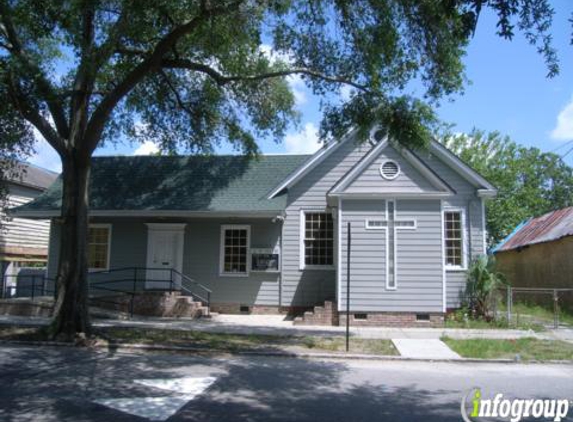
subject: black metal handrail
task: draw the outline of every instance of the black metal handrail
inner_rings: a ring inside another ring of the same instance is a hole
[[[2,281],[1,298],[29,297],[33,299],[39,297],[52,296],[54,293],[54,289],[50,287],[50,282],[54,282],[54,280],[48,278],[44,275],[40,274],[11,274],[9,275],[4,275]],[[7,283],[11,279],[16,281],[13,283]],[[25,283],[19,283],[19,281],[25,281]]]
[[[125,267],[89,272],[88,277],[89,288],[91,301],[105,301],[101,297],[92,293],[109,292],[128,295],[129,299],[130,314],[133,315],[133,305],[135,296],[140,292],[152,290],[159,291],[178,291],[202,303],[209,309],[212,291],[205,286],[186,275],[172,268]],[[57,295],[57,285],[54,279],[50,279],[45,275],[25,275],[4,276],[1,293],[2,298],[13,297],[6,292],[8,287],[7,278],[12,277],[16,279],[16,288],[21,291],[28,290],[32,299],[38,296],[41,291],[43,295]],[[160,271],[168,274],[168,278],[149,278],[150,273]],[[31,284],[23,284],[18,286],[20,280],[31,280]],[[111,279],[97,280],[98,277],[111,275]],[[161,287],[149,288],[147,283],[152,283]],[[122,275],[118,278],[114,277],[117,273]],[[118,304],[125,304],[122,302],[112,302]],[[143,270],[144,276],[140,277]],[[22,298],[24,295],[17,294]],[[120,273],[129,273],[125,275]]]
[[[182,273],[176,270],[172,269],[172,274],[174,274],[181,278],[179,286],[181,292],[187,293],[195,299],[200,301],[206,306],[208,314],[210,311],[210,306],[212,290],[201,284],[193,279]],[[197,293],[192,290],[192,286],[197,287],[202,290],[202,295]]]

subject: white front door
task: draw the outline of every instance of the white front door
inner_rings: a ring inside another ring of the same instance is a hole
[[[183,256],[184,224],[147,224],[148,230],[147,264],[146,279],[146,289],[153,289],[168,290],[172,288],[177,288],[180,284],[180,278],[177,273],[181,273]]]

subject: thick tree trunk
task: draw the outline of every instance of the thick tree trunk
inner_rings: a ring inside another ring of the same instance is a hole
[[[53,337],[63,340],[71,341],[79,333],[90,334],[90,325],[88,307],[88,188],[90,169],[90,159],[78,158],[74,153],[63,157],[63,180],[60,253],[56,282],[57,286],[57,296],[53,322],[51,328]]]

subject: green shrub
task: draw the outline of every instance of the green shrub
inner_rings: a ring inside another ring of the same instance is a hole
[[[472,317],[479,319],[482,318],[488,321],[495,317],[492,311],[499,299],[499,290],[503,287],[507,285],[504,276],[500,273],[495,271],[495,263],[494,258],[486,255],[481,255],[472,262],[468,270],[467,277],[467,291],[469,298],[469,304]]]

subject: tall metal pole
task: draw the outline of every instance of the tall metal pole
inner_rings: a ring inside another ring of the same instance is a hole
[[[350,267],[351,245],[351,224],[352,223],[348,222],[347,231],[347,275],[346,298],[346,352],[350,351],[349,350],[349,338],[350,316]]]

